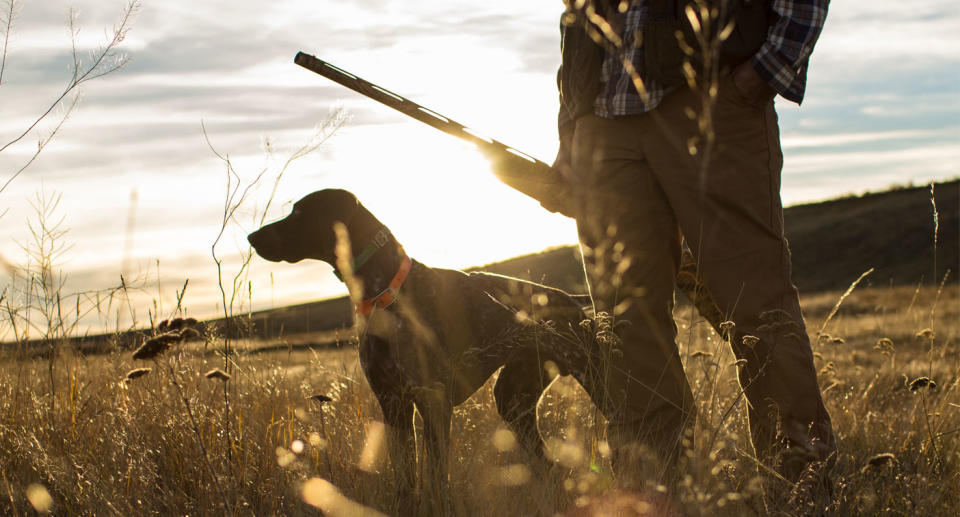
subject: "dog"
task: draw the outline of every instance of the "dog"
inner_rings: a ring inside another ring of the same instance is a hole
[[[422,415],[427,469],[424,488],[443,490],[447,479],[450,426],[453,407],[462,403],[500,369],[494,389],[497,411],[536,464],[546,462],[543,441],[537,429],[536,407],[543,391],[557,375],[573,375],[595,398],[602,393],[595,382],[599,355],[581,301],[560,290],[500,275],[431,268],[410,258],[386,227],[348,191],[329,189],[311,193],[295,203],[289,216],[263,227],[247,236],[256,253],[268,261],[293,263],[308,259],[324,260],[345,280],[357,307],[360,363],[383,412],[394,462],[401,469],[399,491],[404,515],[415,503],[413,407]],[[352,262],[343,249],[347,241],[354,254]],[[445,507],[430,513],[449,513]]]

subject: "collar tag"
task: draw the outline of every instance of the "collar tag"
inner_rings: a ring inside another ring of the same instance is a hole
[[[381,227],[380,229],[359,253],[355,255],[353,260],[352,269],[355,273],[358,270],[389,242],[390,232],[386,227]],[[334,275],[342,282],[344,281],[342,273],[334,266]]]

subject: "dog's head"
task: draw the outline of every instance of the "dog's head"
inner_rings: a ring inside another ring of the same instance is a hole
[[[334,226],[338,222],[345,225],[352,241],[356,238],[370,238],[380,227],[379,222],[361,205],[353,194],[345,190],[327,189],[309,194],[295,203],[291,212],[287,217],[267,225],[248,235],[248,240],[260,256],[267,260],[275,262],[284,261],[294,263],[306,259],[318,259],[335,265],[335,252],[336,238]]]

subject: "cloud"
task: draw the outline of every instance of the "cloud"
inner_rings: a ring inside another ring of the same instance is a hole
[[[920,139],[940,138],[944,137],[944,131],[940,130],[924,129],[926,130],[907,130],[873,131],[850,133],[816,134],[787,134],[782,139],[782,147],[786,150],[814,147],[827,147],[846,146],[854,144],[876,143],[894,141],[905,141]],[[960,126],[947,130],[947,134],[960,132]]]

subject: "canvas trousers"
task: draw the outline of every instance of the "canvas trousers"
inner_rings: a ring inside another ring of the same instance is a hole
[[[686,430],[692,430],[697,408],[681,362],[673,316],[675,278],[681,257],[681,234],[698,262],[698,274],[723,315],[735,324],[728,337],[737,358],[739,383],[747,399],[749,424],[757,459],[794,482],[809,463],[829,460],[836,449],[830,420],[820,393],[811,349],[791,275],[790,254],[784,234],[779,190],[782,161],[777,118],[772,99],[758,104],[747,101],[728,76],[721,77],[708,125],[703,124],[699,95],[686,87],[672,92],[650,113],[610,119],[589,115],[578,118],[572,142],[570,180],[576,193],[579,215],[577,219],[587,278],[596,310],[613,314],[618,341],[603,375],[609,441],[616,461],[634,447],[654,452],[667,468],[676,462]],[[714,141],[708,146],[704,130],[713,127]]]

